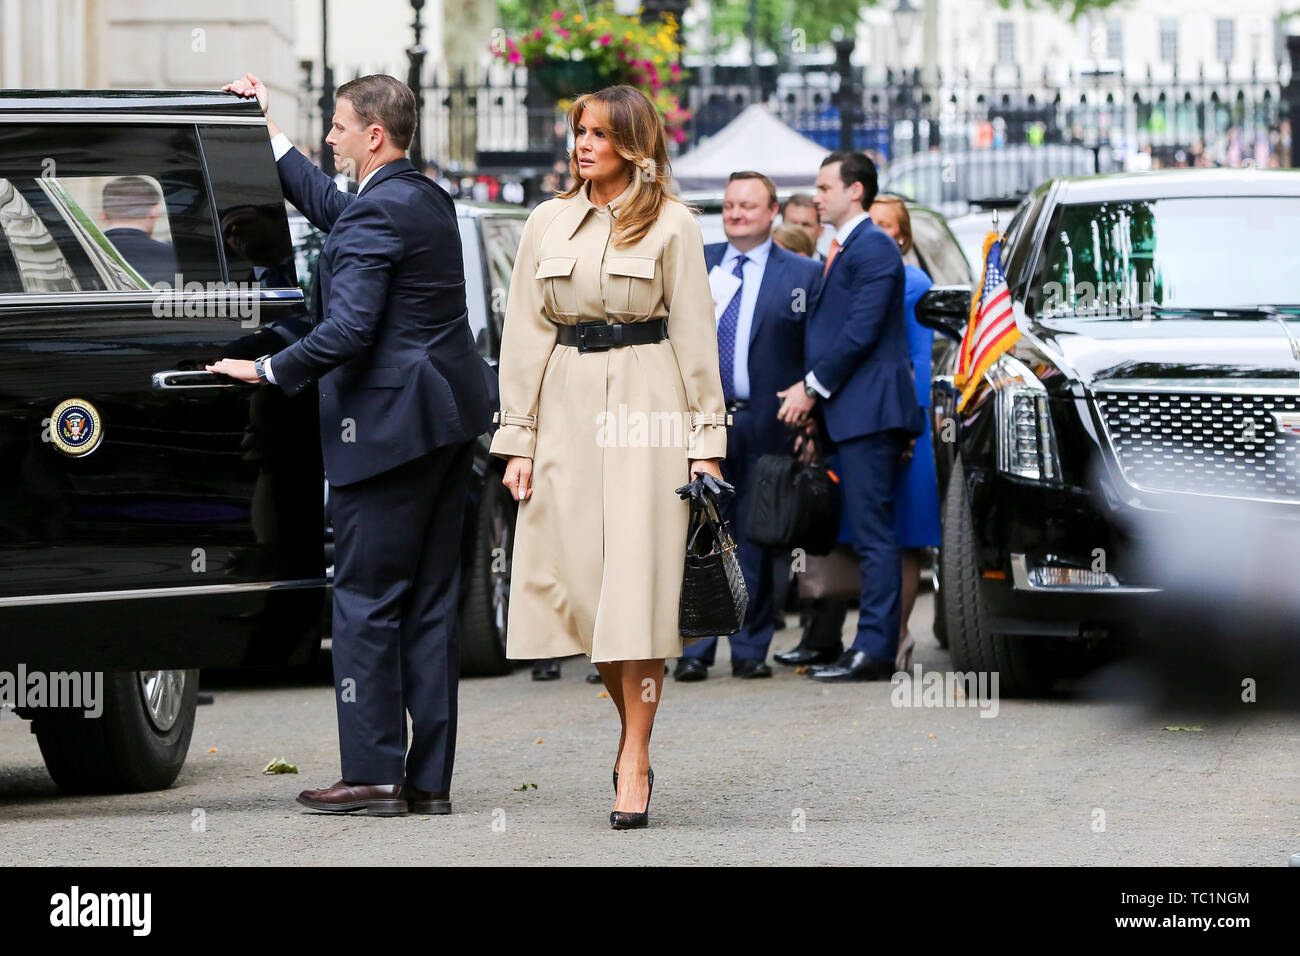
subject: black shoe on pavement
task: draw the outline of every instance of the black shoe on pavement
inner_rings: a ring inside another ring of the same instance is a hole
[[[708,667],[701,659],[689,657],[678,658],[673,674],[675,681],[689,682],[702,681],[708,678]]]
[[[590,673],[587,674],[584,679],[589,684],[602,684],[602,678],[598,670],[593,667]]]
[[[894,666],[892,661],[883,661],[870,658],[864,652],[848,650],[833,664],[813,667],[808,674],[812,679],[825,682],[836,682],[888,680],[893,676]]]
[[[802,666],[814,664],[830,664],[836,662],[842,654],[838,651],[810,649],[800,644],[791,650],[773,655],[773,659],[778,663],[788,666]]]
[[[561,675],[561,665],[559,659],[548,659],[534,662],[532,670],[532,681],[547,681],[559,679]]]
[[[763,678],[770,678],[773,673],[770,667],[764,661],[756,659],[733,659],[731,665],[733,677],[746,679]]]

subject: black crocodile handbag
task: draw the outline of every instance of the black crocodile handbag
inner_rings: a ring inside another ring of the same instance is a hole
[[[707,476],[701,476],[676,491],[691,502],[679,614],[679,630],[682,637],[725,637],[738,631],[743,623],[748,603],[748,595],[738,559],[737,546],[728,523],[719,518],[716,501],[717,491],[731,490],[731,486]]]

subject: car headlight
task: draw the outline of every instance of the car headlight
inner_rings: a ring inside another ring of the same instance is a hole
[[[1061,479],[1058,452],[1050,415],[1046,387],[1026,365],[1009,354],[1003,354],[985,374],[985,378],[993,389],[996,396],[999,471],[1022,478],[1059,483]]]

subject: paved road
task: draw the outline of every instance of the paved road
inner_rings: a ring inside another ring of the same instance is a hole
[[[1047,701],[1001,700],[996,718],[982,718],[976,708],[904,708],[891,705],[890,684],[821,685],[783,669],[770,682],[733,681],[723,659],[705,684],[667,684],[653,744],[656,785],[649,831],[615,832],[608,827],[617,724],[612,704],[582,679],[589,665],[582,657],[566,662],[562,681],[534,685],[525,669],[505,678],[468,680],[462,685],[460,743],[451,817],[336,817],[302,812],[292,799],[302,787],[328,785],[338,776],[332,690],[320,681],[232,684],[216,688],[214,705],[201,707],[188,762],[174,789],[157,794],[67,799],[56,794],[25,721],[0,717],[0,864],[494,864],[545,863],[902,864],[1282,864],[1300,844],[1300,718],[1243,709],[1232,717],[1142,712],[1131,706],[1069,694]],[[926,670],[949,668],[948,656],[926,632],[919,640],[917,660]],[[275,756],[299,765],[298,775],[270,776],[259,772]],[[932,610],[924,597],[913,620],[928,624]],[[778,633],[776,650],[793,646],[797,633]],[[1204,731],[1165,732],[1166,726],[1201,725]]]

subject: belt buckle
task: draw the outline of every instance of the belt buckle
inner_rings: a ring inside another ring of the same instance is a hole
[[[576,324],[577,347],[579,352],[606,350],[612,348],[613,340],[613,330],[610,324],[603,322],[590,322]]]

